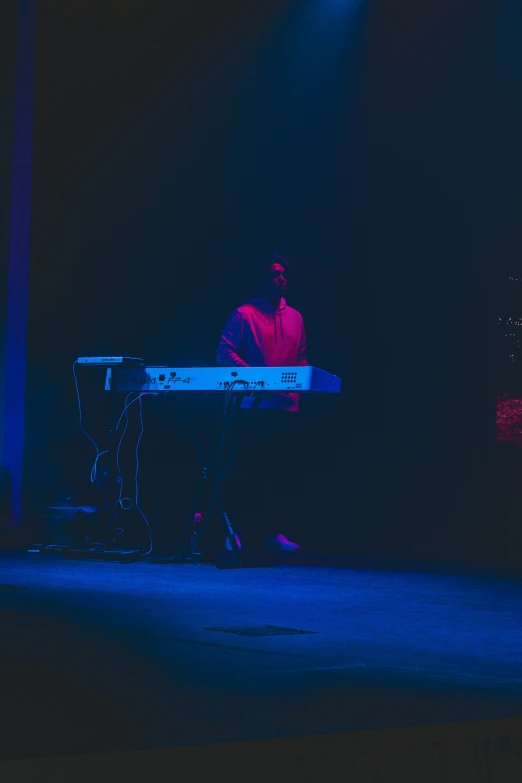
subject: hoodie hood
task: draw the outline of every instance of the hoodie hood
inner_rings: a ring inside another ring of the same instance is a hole
[[[285,299],[283,296],[277,309],[264,297],[260,295],[255,295],[245,300],[242,304],[252,304],[264,312],[271,313],[284,310],[288,307]]]
[[[286,299],[282,296],[279,305],[276,309],[266,298],[261,295],[255,295],[244,301],[243,304],[249,304],[254,306],[262,312],[273,317],[274,337],[276,341],[279,339],[284,340],[283,318],[283,314],[287,307]]]

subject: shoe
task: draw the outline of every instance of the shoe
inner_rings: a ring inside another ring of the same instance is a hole
[[[267,538],[266,544],[266,548],[272,551],[285,552],[289,552],[296,551],[300,549],[300,545],[296,543],[290,541],[282,534],[275,535],[277,536]]]

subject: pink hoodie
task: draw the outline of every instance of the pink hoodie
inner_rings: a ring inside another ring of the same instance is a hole
[[[256,296],[247,300],[232,313],[222,333],[220,343],[216,351],[217,362],[224,366],[253,366],[258,367],[293,366],[308,365],[306,354],[306,338],[302,314],[288,306],[282,297],[279,307],[275,309],[263,296]],[[259,408],[298,412],[298,393],[282,393],[275,395],[268,395],[262,398]],[[241,407],[246,407],[250,398],[245,398]]]

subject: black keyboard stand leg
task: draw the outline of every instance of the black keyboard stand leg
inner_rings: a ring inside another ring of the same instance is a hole
[[[107,466],[106,472],[102,479],[103,483],[103,505],[102,509],[103,527],[103,545],[105,550],[110,551],[115,550],[115,529],[117,525],[118,515],[116,508],[115,495],[117,484],[116,450],[117,434],[114,424],[117,413],[117,393],[114,369],[108,379],[109,386],[108,415],[110,428],[108,432],[107,447],[105,459]]]
[[[205,514],[204,521],[200,526],[199,530],[194,535],[190,547],[190,559],[194,562],[199,562],[199,555],[194,551],[198,548],[198,543],[210,518],[215,514],[218,516],[224,528],[226,539],[230,545],[230,550],[226,550],[226,556],[229,563],[233,563],[239,565],[243,564],[243,552],[241,544],[238,544],[239,538],[233,528],[227,513],[222,507],[221,496],[221,484],[220,479],[216,479],[214,485],[210,500]]]
[[[231,546],[231,550],[227,550],[225,554],[227,559],[238,565],[242,565],[244,561],[244,554],[239,538],[233,529],[227,513],[222,508],[220,511],[220,516],[226,532],[227,540]]]
[[[226,564],[241,566],[244,562],[244,551],[238,537],[233,528],[227,512],[222,508],[222,485],[231,467],[242,439],[243,432],[241,429],[228,462],[223,468],[220,455],[213,462],[214,482],[204,522],[194,537],[191,546],[191,557],[196,560],[195,550],[211,515],[217,514],[225,531],[226,540],[231,546],[225,550]],[[226,426],[224,436],[233,416],[237,412],[239,397],[232,401],[232,412]],[[240,415],[248,413],[246,411],[239,411]]]

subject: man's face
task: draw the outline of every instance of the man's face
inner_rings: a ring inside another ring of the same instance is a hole
[[[266,285],[267,292],[270,296],[277,297],[277,296],[281,297],[285,295],[287,282],[286,277],[286,272],[284,266],[278,262],[274,262],[270,267],[267,274]]]

